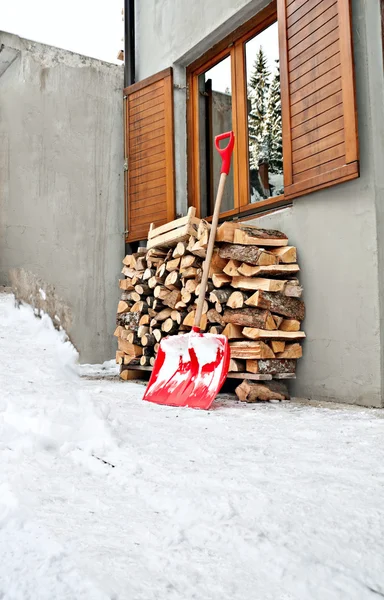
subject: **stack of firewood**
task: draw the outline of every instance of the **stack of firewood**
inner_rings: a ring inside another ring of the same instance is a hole
[[[305,337],[300,326],[304,316],[304,304],[301,299],[302,289],[298,280],[299,267],[296,258],[296,248],[288,245],[288,237],[278,231],[262,229],[240,223],[226,222],[218,229],[204,305],[201,329],[207,332],[224,334],[229,340],[231,352],[229,377],[246,379],[248,386],[252,387],[252,380],[290,379],[295,377],[296,360],[302,356],[301,340]],[[122,293],[118,307],[116,335],[118,339],[117,361],[121,364],[121,377],[128,380],[130,370],[152,366],[162,337],[184,333],[190,330],[193,324],[210,227],[208,222],[196,218],[191,209],[186,217],[150,231],[147,248],[125,257],[122,273],[126,276],[119,282]],[[244,385],[238,393],[243,401],[254,397],[254,393],[244,394]]]

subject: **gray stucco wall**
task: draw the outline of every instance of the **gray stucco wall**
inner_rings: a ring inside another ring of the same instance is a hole
[[[256,224],[282,229],[298,248],[307,308],[305,327],[307,338],[293,391],[296,396],[333,400],[379,407],[383,405],[382,381],[383,377],[383,334],[380,325],[384,310],[383,242],[384,238],[384,154],[383,107],[384,93],[379,0],[352,0],[353,26],[362,178],[297,199],[291,207],[254,220]],[[212,2],[180,0],[140,0],[137,19],[138,53],[137,78],[141,79],[173,64],[176,84],[185,85],[185,67],[225,35],[259,11],[268,3],[260,0],[225,0]],[[175,89],[175,125],[177,196],[178,212],[186,211],[186,91]]]
[[[99,362],[112,358],[115,348],[113,335],[115,314],[119,293],[116,284],[124,251],[123,226],[123,152],[122,107],[123,68],[25,40],[0,32],[0,43],[5,45],[0,55],[1,72],[0,81],[0,284],[7,285],[11,280],[20,297],[47,311],[65,327],[80,353],[80,362]]]

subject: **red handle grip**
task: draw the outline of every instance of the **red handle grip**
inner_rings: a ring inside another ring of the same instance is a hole
[[[235,137],[233,131],[221,134],[215,137],[215,144],[216,148],[220,155],[222,159],[222,164],[221,173],[229,174],[230,168],[231,158],[234,146],[235,141]],[[219,143],[221,140],[229,138],[229,142],[225,148],[220,148]]]

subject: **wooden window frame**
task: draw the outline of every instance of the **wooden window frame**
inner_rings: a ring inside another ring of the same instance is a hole
[[[198,77],[228,56],[231,57],[232,95],[232,125],[236,138],[233,160],[234,186],[234,208],[220,215],[221,218],[241,217],[245,215],[258,214],[292,203],[292,199],[359,177],[359,157],[351,17],[351,0],[333,0],[328,8],[336,7],[337,13],[324,23],[317,21],[314,35],[321,35],[313,47],[335,30],[334,39],[338,41],[339,64],[333,68],[339,68],[338,89],[325,89],[328,94],[320,103],[334,97],[337,91],[341,96],[343,127],[324,136],[329,138],[330,147],[324,146],[324,150],[316,150],[316,140],[311,141],[310,133],[314,128],[308,130],[306,147],[312,150],[308,160],[313,159],[313,168],[298,164],[306,160],[295,157],[292,136],[292,122],[297,120],[295,114],[302,114],[303,123],[330,110],[324,106],[318,114],[314,111],[312,118],[304,113],[316,105],[315,93],[320,97],[321,90],[332,84],[333,80],[322,82],[320,87],[316,88],[317,82],[321,81],[321,75],[293,91],[294,81],[290,87],[290,71],[296,68],[290,64],[295,61],[295,53],[290,60],[291,52],[300,44],[305,44],[301,53],[304,63],[316,57],[316,53],[307,57],[310,23],[302,24],[296,33],[289,35],[289,29],[311,12],[315,11],[314,23],[323,15],[316,13],[316,7],[322,4],[320,0],[313,6],[306,0],[273,0],[269,5],[252,19],[233,32],[187,68],[189,95],[187,110],[188,154],[188,200],[200,217],[201,209],[199,166]],[[248,128],[245,43],[277,21],[278,29],[281,89],[284,194],[251,204],[249,185],[249,161],[244,159],[244,154],[248,155]],[[293,36],[306,29],[302,42],[297,41],[290,47]],[[291,108],[300,102],[303,108],[294,114]],[[305,101],[312,96],[312,105],[306,106]],[[297,17],[288,27],[288,23],[296,12]],[[335,147],[337,154],[333,163],[332,152]],[[298,97],[299,90],[304,90],[302,99]],[[331,57],[326,57],[320,64],[329,61]],[[338,142],[331,136],[339,134]],[[295,93],[298,99],[292,103]],[[325,74],[333,71],[328,63],[329,70]],[[308,90],[312,84],[313,92]]]
[[[250,193],[249,184],[249,163],[243,159],[244,148],[248,148],[248,125],[246,87],[245,44],[259,33],[277,21],[277,2],[275,0],[253,18],[226,37],[205,54],[187,67],[187,78],[189,93],[187,105],[188,194],[188,204],[195,207],[197,216],[201,217],[201,203],[199,177],[200,154],[199,149],[199,123],[197,107],[198,97],[198,76],[205,72],[226,58],[231,57],[232,103],[232,119],[233,127],[236,137],[232,166],[234,174],[234,208],[220,214],[220,218],[230,218],[262,212],[289,203],[282,194],[253,204],[249,202]]]

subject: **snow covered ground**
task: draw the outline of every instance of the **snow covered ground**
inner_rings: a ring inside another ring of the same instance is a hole
[[[12,296],[0,294],[0,599],[9,600],[113,599],[118,600],[364,600],[384,596],[384,420],[381,412],[352,408],[317,408],[296,404],[242,405],[220,399],[209,413],[161,407],[140,401],[144,386],[111,379],[80,378],[75,351],[52,326],[49,318],[35,319],[30,308],[15,309]],[[96,375],[109,372],[102,368],[81,368],[84,372]]]

